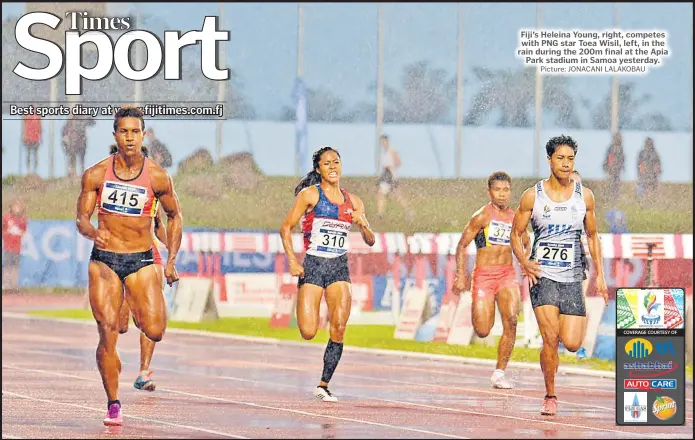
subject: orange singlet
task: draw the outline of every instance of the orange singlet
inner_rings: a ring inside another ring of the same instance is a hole
[[[98,215],[112,215],[132,217],[155,217],[159,201],[155,195],[150,180],[149,169],[150,159],[145,157],[142,170],[134,179],[124,180],[117,177],[114,170],[115,164],[115,153],[110,159],[104,179],[98,190],[97,199]]]

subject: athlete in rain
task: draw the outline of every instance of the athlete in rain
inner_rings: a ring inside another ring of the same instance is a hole
[[[365,216],[365,206],[360,198],[340,187],[342,165],[339,152],[330,147],[322,147],[313,154],[313,169],[295,188],[295,202],[281,226],[280,232],[291,275],[299,277],[298,283],[297,322],[303,339],[311,340],[318,330],[321,298],[325,295],[328,308],[330,325],[329,341],[324,354],[324,369],[319,383],[312,395],[323,401],[333,402],[338,400],[327,388],[342,355],[344,334],[351,310],[350,276],[347,255],[349,247],[348,234],[353,224],[359,227],[363,240],[370,246],[374,245],[375,237]],[[301,219],[305,254],[303,262],[299,263],[293,249],[291,231]]]
[[[509,389],[513,388],[513,384],[506,376],[505,371],[515,343],[520,301],[520,288],[512,261],[512,251],[510,245],[510,239],[514,210],[508,206],[511,193],[511,176],[501,171],[490,174],[487,185],[490,202],[475,212],[464,229],[456,250],[456,263],[457,267],[452,292],[458,296],[465,288],[464,278],[466,248],[474,239],[477,251],[471,291],[472,295],[472,320],[474,329],[478,337],[484,338],[489,334],[494,324],[496,302],[502,319],[503,332],[498,345],[497,365],[491,377],[492,388]],[[524,246],[530,251],[528,234],[524,234]]]
[[[560,340],[568,351],[575,352],[582,346],[587,322],[582,282],[586,277],[587,260],[581,241],[582,228],[585,230],[590,253],[597,271],[596,288],[607,304],[608,300],[600,241],[597,230],[595,211],[595,199],[592,191],[571,178],[578,146],[571,137],[562,135],[550,139],[546,145],[546,151],[551,173],[549,178],[541,181],[525,191],[514,217],[511,239],[512,249],[531,284],[530,297],[543,341],[540,357],[540,361],[545,381],[546,395],[540,411],[542,415],[555,415],[557,411],[557,399],[555,393],[555,377],[559,363],[558,348]],[[526,254],[523,247],[523,237],[530,221],[533,230],[534,241],[530,258]]]
[[[172,180],[168,173],[145,156],[142,151],[145,125],[143,114],[137,107],[126,106],[119,108],[114,117],[114,137],[119,151],[86,170],[82,177],[81,190],[77,203],[77,229],[85,237],[95,242],[88,269],[90,306],[98,326],[99,342],[96,354],[97,363],[107,397],[107,412],[104,425],[123,425],[121,404],[118,398],[118,382],[121,364],[116,348],[119,331],[119,316],[124,297],[133,315],[135,325],[153,342],[162,340],[166,326],[166,304],[153,253],[152,222],[160,203],[168,218],[167,229],[168,259],[163,272],[170,286],[179,278],[174,264],[180,247],[182,234],[182,216]],[[98,228],[94,227],[89,220],[98,207]]]

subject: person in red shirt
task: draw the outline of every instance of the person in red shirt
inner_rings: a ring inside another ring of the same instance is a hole
[[[38,158],[38,149],[41,143],[42,135],[42,129],[40,116],[35,114],[31,115],[27,115],[24,119],[23,124],[23,135],[22,142],[27,151],[27,174],[32,173],[31,163],[32,154],[33,156],[33,173],[37,174]]]
[[[2,259],[3,279],[3,290],[7,290],[16,293],[19,287],[19,270],[21,247],[21,239],[27,229],[28,222],[24,204],[21,200],[17,199],[11,205],[9,213],[2,216],[2,239],[3,255]]]

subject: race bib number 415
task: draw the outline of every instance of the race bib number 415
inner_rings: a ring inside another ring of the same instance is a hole
[[[541,266],[558,267],[564,267],[568,268],[572,266],[574,259],[574,251],[573,244],[569,243],[545,242],[540,242],[538,246],[537,259]]]
[[[147,189],[143,187],[121,183],[106,181],[101,196],[101,207],[107,211],[124,215],[135,216],[141,216],[147,199]]]

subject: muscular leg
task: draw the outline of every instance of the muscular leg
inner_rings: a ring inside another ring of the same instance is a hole
[[[152,341],[157,342],[161,340],[164,334],[166,328],[167,314],[166,304],[163,292],[162,280],[159,277],[157,271],[157,265],[152,264],[142,268],[136,273],[129,275],[125,278],[126,297],[136,325],[145,336]]]
[[[324,290],[321,286],[305,283],[299,288],[297,306],[297,321],[300,333],[305,340],[309,340],[313,339],[318,329],[320,317],[320,303]]]
[[[499,370],[505,370],[515,344],[516,338],[517,323],[520,305],[520,293],[518,287],[501,288],[496,297],[498,309],[499,309],[503,324],[503,332],[498,345],[498,356],[496,368]]]
[[[140,370],[141,372],[149,370],[149,367],[155,346],[156,343],[146,337],[144,333],[140,333]],[[164,294],[163,290],[164,286],[164,268],[158,264],[154,266],[156,271],[159,279],[162,290],[162,297]]]
[[[119,312],[119,319],[118,330],[120,334],[127,333],[130,319],[130,310],[126,301],[124,300]]]
[[[587,319],[585,316],[567,315],[559,315],[559,337],[566,349],[571,352],[576,352],[582,345],[586,331],[587,325]]]
[[[123,286],[117,275],[105,264],[101,262],[90,261],[88,270],[89,280],[89,296],[92,313],[97,323],[100,338],[96,353],[97,365],[102,378],[103,385],[109,401],[117,400],[119,375],[121,370],[121,362],[115,347],[119,335],[118,328],[119,313],[123,300]]]
[[[350,283],[343,281],[333,283],[326,288],[326,300],[328,308],[330,324],[330,336],[328,345],[324,354],[324,367],[322,376],[320,386],[327,387],[342,355],[343,343],[344,334],[351,310],[351,300]]]
[[[472,308],[472,321],[474,329],[478,337],[483,338],[487,337],[493,327],[495,318],[495,298],[489,295],[483,295],[479,292],[474,298]]]
[[[543,340],[543,344],[540,355],[540,362],[545,381],[547,396],[555,396],[555,376],[559,363],[558,352],[560,325],[560,317],[558,308],[551,305],[543,305],[535,308],[534,311]]]

